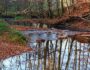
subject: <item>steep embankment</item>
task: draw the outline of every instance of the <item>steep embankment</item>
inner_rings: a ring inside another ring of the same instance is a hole
[[[80,17],[72,17],[62,23],[61,24],[57,23],[59,24],[54,24],[53,27],[55,28],[62,29],[66,29],[70,30],[74,31],[72,30],[77,31],[87,31],[85,32],[90,31],[90,21]]]

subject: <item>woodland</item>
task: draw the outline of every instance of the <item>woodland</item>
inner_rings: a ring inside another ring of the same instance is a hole
[[[0,70],[90,70],[90,0],[0,0]]]

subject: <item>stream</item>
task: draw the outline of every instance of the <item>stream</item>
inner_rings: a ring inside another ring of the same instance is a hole
[[[48,30],[39,30],[41,31],[36,30],[33,30],[29,31],[25,31],[21,32],[25,35],[28,36],[28,43],[29,47],[30,47],[34,50],[32,51],[27,53],[23,53],[20,55],[16,55],[18,56],[11,57],[7,59],[3,60],[0,61],[0,70],[90,70],[90,53],[88,51],[89,47],[90,49],[90,44],[85,43],[81,43],[75,40],[73,40],[69,37],[64,39],[60,39],[57,37],[63,36],[61,37],[65,37],[69,35],[73,35],[77,33],[78,32],[67,31],[69,30],[64,30],[61,32],[56,31],[52,30],[46,31]]]

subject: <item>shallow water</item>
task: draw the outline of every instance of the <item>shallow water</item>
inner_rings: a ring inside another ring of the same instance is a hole
[[[22,32],[26,35],[29,35],[30,39],[29,42],[29,46],[33,48],[34,51],[15,56],[16,57],[11,57],[7,59],[1,61],[0,64],[0,70],[90,70],[90,55],[88,51],[88,50],[90,47],[90,45],[86,43],[81,43],[76,41],[72,41],[72,39],[71,38],[63,39],[64,40],[58,39],[58,35],[62,35],[63,31],[62,33],[55,31],[57,32],[50,30],[52,31],[37,31],[33,30],[31,31],[26,31]],[[71,32],[67,30],[65,30],[63,35],[66,36],[69,34],[70,35],[72,35],[76,33],[77,32]],[[42,42],[43,41],[38,42],[37,40],[42,40],[42,39],[46,41]]]

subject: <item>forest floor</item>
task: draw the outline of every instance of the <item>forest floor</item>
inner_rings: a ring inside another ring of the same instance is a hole
[[[7,58],[12,57],[16,55],[20,55],[22,53],[29,52],[33,50],[27,46],[26,42],[26,38],[20,33],[18,31],[11,28],[10,27],[6,22],[2,21],[0,23],[0,60],[3,60]]]
[[[18,55],[20,55],[20,54],[32,51],[32,49],[28,47],[24,46],[19,46],[21,45],[14,44],[10,42],[11,43],[0,40],[0,60],[4,60],[4,59]]]

